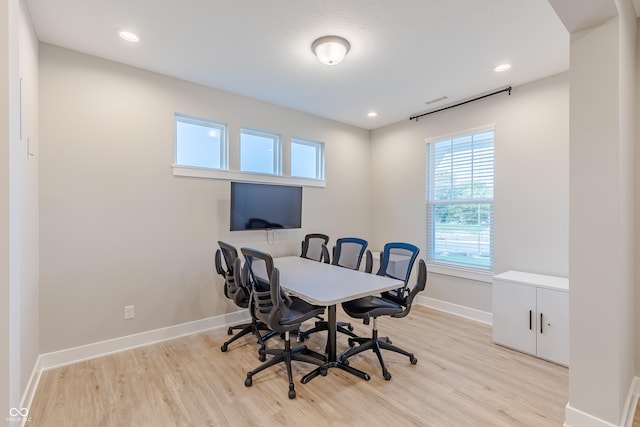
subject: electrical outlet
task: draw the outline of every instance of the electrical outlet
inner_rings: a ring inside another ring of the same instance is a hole
[[[133,319],[134,317],[134,305],[124,306],[124,319]]]

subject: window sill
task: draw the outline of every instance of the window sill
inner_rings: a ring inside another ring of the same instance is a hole
[[[326,181],[287,176],[264,174],[233,171],[218,169],[203,168],[173,165],[173,175],[178,176],[217,179],[235,181],[260,182],[290,185],[297,185],[311,187],[317,187],[326,188]]]
[[[427,267],[429,272],[432,273],[457,277],[481,282],[492,283],[493,279],[493,272],[489,271],[463,267],[431,262],[427,262]]]

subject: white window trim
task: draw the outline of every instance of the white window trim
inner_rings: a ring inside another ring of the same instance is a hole
[[[211,168],[191,167],[173,164],[173,175],[177,176],[201,178],[216,179],[232,181],[241,181],[256,182],[275,183],[293,185],[299,185],[303,186],[325,188],[326,184],[326,180],[317,180],[305,178],[277,175],[246,172],[225,170]]]
[[[315,141],[310,140],[301,138],[294,137],[290,139],[291,148],[295,144],[309,146],[315,148],[318,152],[318,158],[316,164],[316,179],[320,180],[324,180],[325,158],[325,145],[323,142]],[[292,157],[289,162],[293,163]]]
[[[453,132],[445,134],[440,135],[435,137],[431,137],[424,140],[425,146],[432,142],[437,142],[442,140],[451,139],[460,136],[470,134],[480,133],[492,130],[495,132],[496,127],[494,123],[485,125],[460,131]],[[495,145],[495,133],[494,135],[494,147]]]
[[[240,153],[242,153],[242,134],[257,136],[274,140],[275,144],[273,156],[273,160],[274,174],[259,174],[262,175],[267,175],[282,176],[282,145],[281,134],[244,127],[240,127],[240,134],[239,145]],[[253,173],[255,172],[243,171],[241,173]],[[240,158],[240,169],[242,166],[242,161]]]
[[[175,129],[174,140],[174,162],[178,161],[177,160],[178,141],[177,134],[177,121],[180,121],[184,123],[188,123],[217,129],[223,132],[223,138],[221,138],[221,143],[220,164],[220,168],[209,168],[213,170],[228,170],[228,155],[229,149],[228,132],[228,128],[227,124],[191,116],[180,113],[174,113],[174,125]],[[187,165],[177,165],[180,167],[194,167]]]
[[[452,264],[440,263],[429,260],[425,262],[430,273],[445,275],[460,278],[487,283],[492,283],[494,274],[492,270],[484,269],[479,269]],[[427,151],[429,143],[437,142],[443,140],[453,138],[462,135],[478,133],[494,130],[494,151],[495,149],[495,134],[496,128],[495,123],[489,124],[461,131],[458,131],[440,135],[435,137],[431,137],[424,140],[425,148]],[[425,196],[430,191],[429,188],[425,188]],[[495,265],[495,258],[492,258],[492,265]],[[495,201],[495,197],[491,201],[492,205]],[[476,198],[473,203],[478,203]]]
[[[488,283],[492,283],[494,274],[492,271],[481,269],[468,268],[461,266],[430,261],[426,262],[429,273],[432,273],[450,276]]]

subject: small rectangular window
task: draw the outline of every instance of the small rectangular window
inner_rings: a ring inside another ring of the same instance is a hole
[[[188,166],[218,169],[227,169],[227,135],[226,125],[207,120],[190,117],[179,114],[175,114],[175,165]]]
[[[279,175],[281,174],[281,144],[279,135],[251,129],[241,128],[240,135],[240,170],[244,172],[250,172]]]
[[[494,163],[494,129],[452,137],[427,143],[427,257],[430,261],[488,270],[492,269]]]
[[[319,142],[310,141],[301,139],[291,139],[291,176],[322,180],[324,179],[324,144]]]

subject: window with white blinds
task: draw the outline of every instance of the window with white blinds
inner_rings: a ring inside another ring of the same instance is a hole
[[[427,143],[427,186],[426,204],[427,208],[427,256],[429,261],[433,262],[487,270],[491,270],[493,263],[493,200],[494,178],[494,129],[487,129],[470,134],[466,134],[433,141]]]

